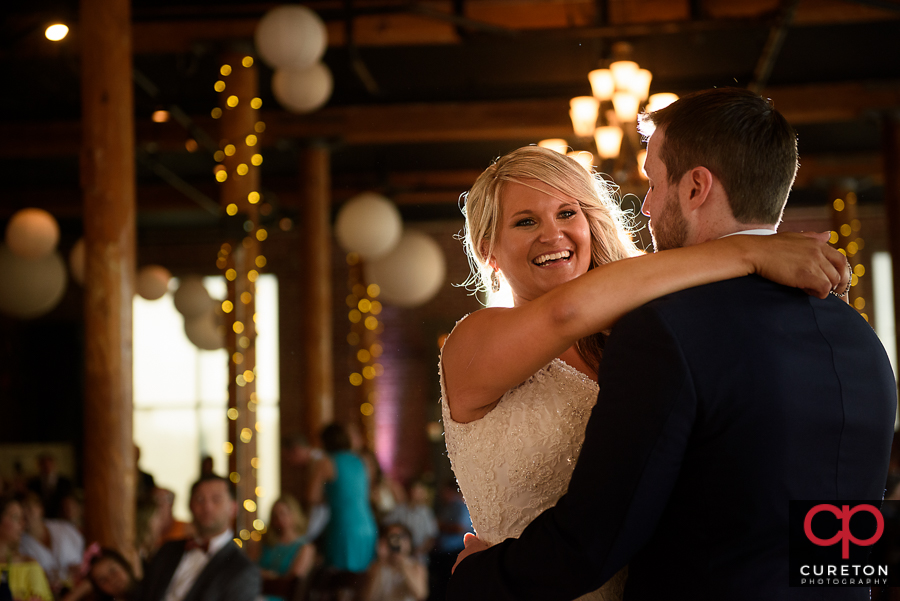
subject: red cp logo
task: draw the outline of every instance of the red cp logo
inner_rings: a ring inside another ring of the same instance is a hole
[[[850,509],[849,505],[843,505],[841,509],[836,506],[828,504],[820,504],[813,507],[807,514],[804,521],[804,532],[810,541],[819,546],[830,546],[842,541],[842,559],[849,559],[849,545],[851,541],[857,545],[868,546],[878,541],[884,531],[884,523],[883,516],[877,508],[869,504],[858,505]],[[824,511],[831,513],[841,520],[841,530],[830,539],[822,539],[817,537],[813,534],[811,525],[814,515]],[[861,540],[853,536],[850,531],[850,520],[853,515],[861,511],[870,513],[875,517],[877,524],[877,530],[873,536],[865,540]]]

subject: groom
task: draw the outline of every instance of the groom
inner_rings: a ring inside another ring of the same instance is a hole
[[[567,600],[596,589],[623,567],[629,566],[624,600],[694,600],[869,599],[868,588],[788,588],[788,516],[790,500],[882,500],[897,400],[893,374],[883,348],[866,321],[838,297],[819,298],[752,276],[686,290],[651,302],[622,319],[611,331],[599,372],[600,393],[567,494],[526,528],[522,535],[487,549],[476,539],[463,553],[448,588],[448,601]],[[716,89],[693,94],[643,118],[641,132],[650,135],[646,165],[651,184],[643,206],[657,250],[692,245],[735,233],[760,234],[774,233],[797,169],[796,138],[786,121],[767,101],[743,89]]]

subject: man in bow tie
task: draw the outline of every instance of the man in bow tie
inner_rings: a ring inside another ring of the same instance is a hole
[[[196,534],[194,539],[169,542],[161,548],[148,566],[139,597],[141,601],[252,601],[260,592],[260,576],[258,570],[235,545],[232,527],[237,511],[237,506],[231,482],[219,476],[211,474],[202,477],[192,486],[190,504]]]

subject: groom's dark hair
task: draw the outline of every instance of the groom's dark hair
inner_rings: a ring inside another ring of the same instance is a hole
[[[665,164],[670,184],[678,182],[687,171],[697,166],[707,167],[722,183],[735,219],[741,223],[778,224],[796,174],[798,163],[796,133],[771,102],[748,90],[737,88],[719,88],[692,93],[666,107],[640,116],[639,131],[647,138],[657,129],[664,129],[665,141],[659,151],[661,160]]]

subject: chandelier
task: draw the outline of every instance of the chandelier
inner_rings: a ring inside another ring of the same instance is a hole
[[[596,69],[587,73],[592,91],[592,96],[579,96],[571,99],[569,113],[575,135],[581,138],[593,138],[597,156],[601,161],[613,160],[613,170],[620,177],[628,177],[634,170],[628,167],[635,167],[638,174],[644,178],[643,163],[646,151],[641,148],[641,142],[637,133],[637,118],[643,104],[644,113],[661,109],[679,98],[673,93],[648,94],[653,74],[628,58],[631,53],[631,44],[620,42],[613,46],[613,54],[616,58],[605,68]],[[576,150],[568,153],[568,144],[562,139],[541,140],[540,145],[570,155],[591,170],[593,159],[588,152]]]

